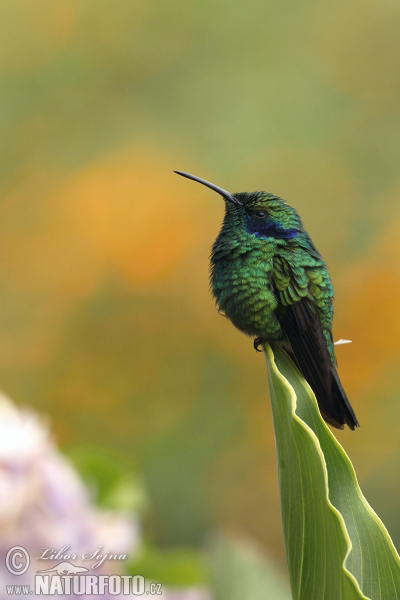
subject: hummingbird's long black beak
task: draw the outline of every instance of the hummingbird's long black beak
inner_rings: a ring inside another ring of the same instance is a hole
[[[227,191],[205,180],[193,175],[188,173],[175,170],[175,173],[182,176],[195,181],[208,187],[219,194],[227,200],[234,203],[238,205],[242,205],[242,203],[231,194]]]

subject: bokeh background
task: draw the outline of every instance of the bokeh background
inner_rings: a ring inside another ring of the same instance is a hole
[[[0,388],[19,405],[28,406],[49,419],[58,445],[72,456],[78,448],[101,448],[133,466],[147,497],[142,515],[143,540],[163,556],[181,556],[201,553],[217,532],[233,554],[241,544],[256,545],[259,559],[286,578],[273,436],[264,359],[253,351],[252,343],[216,312],[208,290],[208,254],[222,221],[223,205],[218,196],[171,173],[174,168],[189,171],[233,191],[265,190],[278,194],[295,206],[330,268],[336,294],[334,334],[354,341],[337,349],[339,373],[362,426],[360,430],[336,433],[354,463],[364,494],[385,523],[397,547],[400,543],[399,499],[400,285],[400,5],[392,0],[334,0],[330,2],[212,1],[100,0],[2,0],[0,7],[1,48],[0,175]],[[238,551],[230,565],[249,560]],[[234,597],[220,588],[215,598]]]

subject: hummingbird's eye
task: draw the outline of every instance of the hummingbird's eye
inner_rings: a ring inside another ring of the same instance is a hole
[[[260,218],[260,219],[265,217],[267,213],[265,212],[267,211],[256,211],[253,213],[255,217]]]

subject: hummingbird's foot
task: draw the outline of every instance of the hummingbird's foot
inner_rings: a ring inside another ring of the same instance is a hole
[[[254,349],[258,352],[262,352],[263,350],[258,348],[261,346],[266,342],[266,339],[262,338],[256,338],[254,341],[253,346],[254,344]]]

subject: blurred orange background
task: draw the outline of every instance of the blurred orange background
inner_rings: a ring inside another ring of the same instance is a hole
[[[336,433],[354,463],[363,492],[400,546],[399,498],[400,284],[400,102],[400,6],[392,1],[315,3],[215,2],[69,0],[4,1],[0,7],[2,39],[0,258],[0,386],[19,405],[28,405],[49,416],[58,441],[64,449],[80,443],[104,446],[135,462],[150,499],[144,525],[146,536],[159,547],[199,547],[210,532],[220,530],[255,540],[276,563],[285,566],[273,436],[264,359],[253,351],[252,342],[217,313],[208,290],[208,254],[222,221],[223,204],[216,195],[173,174],[173,168],[191,172],[232,191],[266,190],[280,195],[299,211],[309,232],[330,267],[336,294],[334,337],[351,339],[353,344],[337,348],[340,375],[361,424],[361,430]]]

